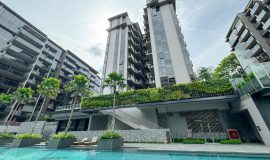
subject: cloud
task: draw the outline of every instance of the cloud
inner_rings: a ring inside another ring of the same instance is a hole
[[[88,51],[89,53],[95,56],[101,57],[103,55],[104,51],[104,49],[103,49],[101,44],[96,44],[92,46],[91,46],[89,50]]]

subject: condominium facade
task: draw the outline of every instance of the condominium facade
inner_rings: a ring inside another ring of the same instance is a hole
[[[40,82],[47,77],[57,77],[61,82],[61,89],[74,75],[83,74],[89,79],[91,89],[98,94],[100,90],[100,79],[98,75],[98,72],[69,50],[65,50],[50,39],[42,32],[34,26],[1,2],[0,3],[0,78],[0,92],[11,93],[19,87],[30,87],[35,90]],[[46,110],[53,111],[57,106],[71,103],[70,100],[70,95],[65,94],[64,92],[60,92],[58,97],[47,102],[46,103]],[[32,112],[33,110],[39,108],[43,102],[43,97],[35,93],[35,96],[38,102],[28,105],[21,106],[16,115],[21,117],[22,113]],[[8,113],[9,109],[7,109],[2,112],[1,118],[3,118],[6,113]]]
[[[232,51],[236,56],[245,72],[245,74],[231,81],[232,83],[241,98],[236,104],[232,105],[234,112],[241,112],[247,115],[252,123],[253,129],[256,134],[259,135],[264,143],[270,145],[270,111],[269,107],[270,103],[270,54],[270,40],[269,42],[270,34],[269,30],[270,28],[270,1],[254,1],[250,0],[247,6],[243,12],[238,13],[226,37],[228,43],[230,44]]]
[[[104,66],[103,75],[102,79],[104,80],[108,74],[114,71],[122,74],[127,81],[127,85],[126,90],[130,90],[153,87],[162,87],[180,83],[189,82],[195,79],[195,77],[186,44],[177,19],[175,11],[175,0],[157,0],[155,1],[147,1],[146,8],[144,8],[144,16],[145,33],[143,34],[138,23],[133,23],[126,12],[115,16],[108,19],[110,23],[108,31],[108,35]],[[110,93],[110,88],[106,88],[101,92],[106,93]]]

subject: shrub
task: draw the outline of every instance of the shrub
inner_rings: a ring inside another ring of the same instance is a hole
[[[105,131],[101,136],[100,138],[103,139],[113,139],[122,138],[122,137],[119,133],[112,131]]]
[[[229,95],[234,95],[235,93],[229,81],[224,79],[219,79],[221,80],[202,81],[190,82],[192,83],[179,84],[172,86],[161,88],[157,88],[143,89],[124,92],[120,93],[116,95],[116,105],[132,105],[146,103],[160,102],[165,101],[169,101],[185,99],[193,99],[198,98],[209,97]],[[112,94],[109,95],[104,95],[92,97],[88,97],[84,98],[81,102],[81,107],[85,109],[88,108],[92,108],[107,107],[112,106],[113,100],[112,102],[113,96]]]
[[[220,144],[241,144],[241,141],[238,139],[230,139],[228,140],[222,140],[221,139]]]
[[[0,133],[0,139],[10,139],[14,138],[14,134],[8,133]]]
[[[184,144],[205,144],[205,140],[203,139],[183,139],[182,142]]]
[[[54,134],[52,137],[52,139],[72,139],[77,137],[73,134],[71,133],[64,134],[66,133],[56,133],[58,134]]]
[[[40,134],[18,134],[14,137],[17,139],[41,139],[42,137],[42,135]]]

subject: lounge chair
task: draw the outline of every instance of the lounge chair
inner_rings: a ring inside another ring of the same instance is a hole
[[[47,146],[46,142],[42,142],[38,144],[35,144],[35,146]]]
[[[96,145],[97,144],[98,136],[97,138],[96,136],[92,138],[90,142],[85,142],[82,144],[87,145]]]
[[[87,139],[89,138],[84,138],[80,141],[72,143],[75,145],[82,145],[89,140]]]

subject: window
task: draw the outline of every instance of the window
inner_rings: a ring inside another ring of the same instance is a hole
[[[160,6],[157,6],[156,8],[156,12],[159,12],[160,10]]]

